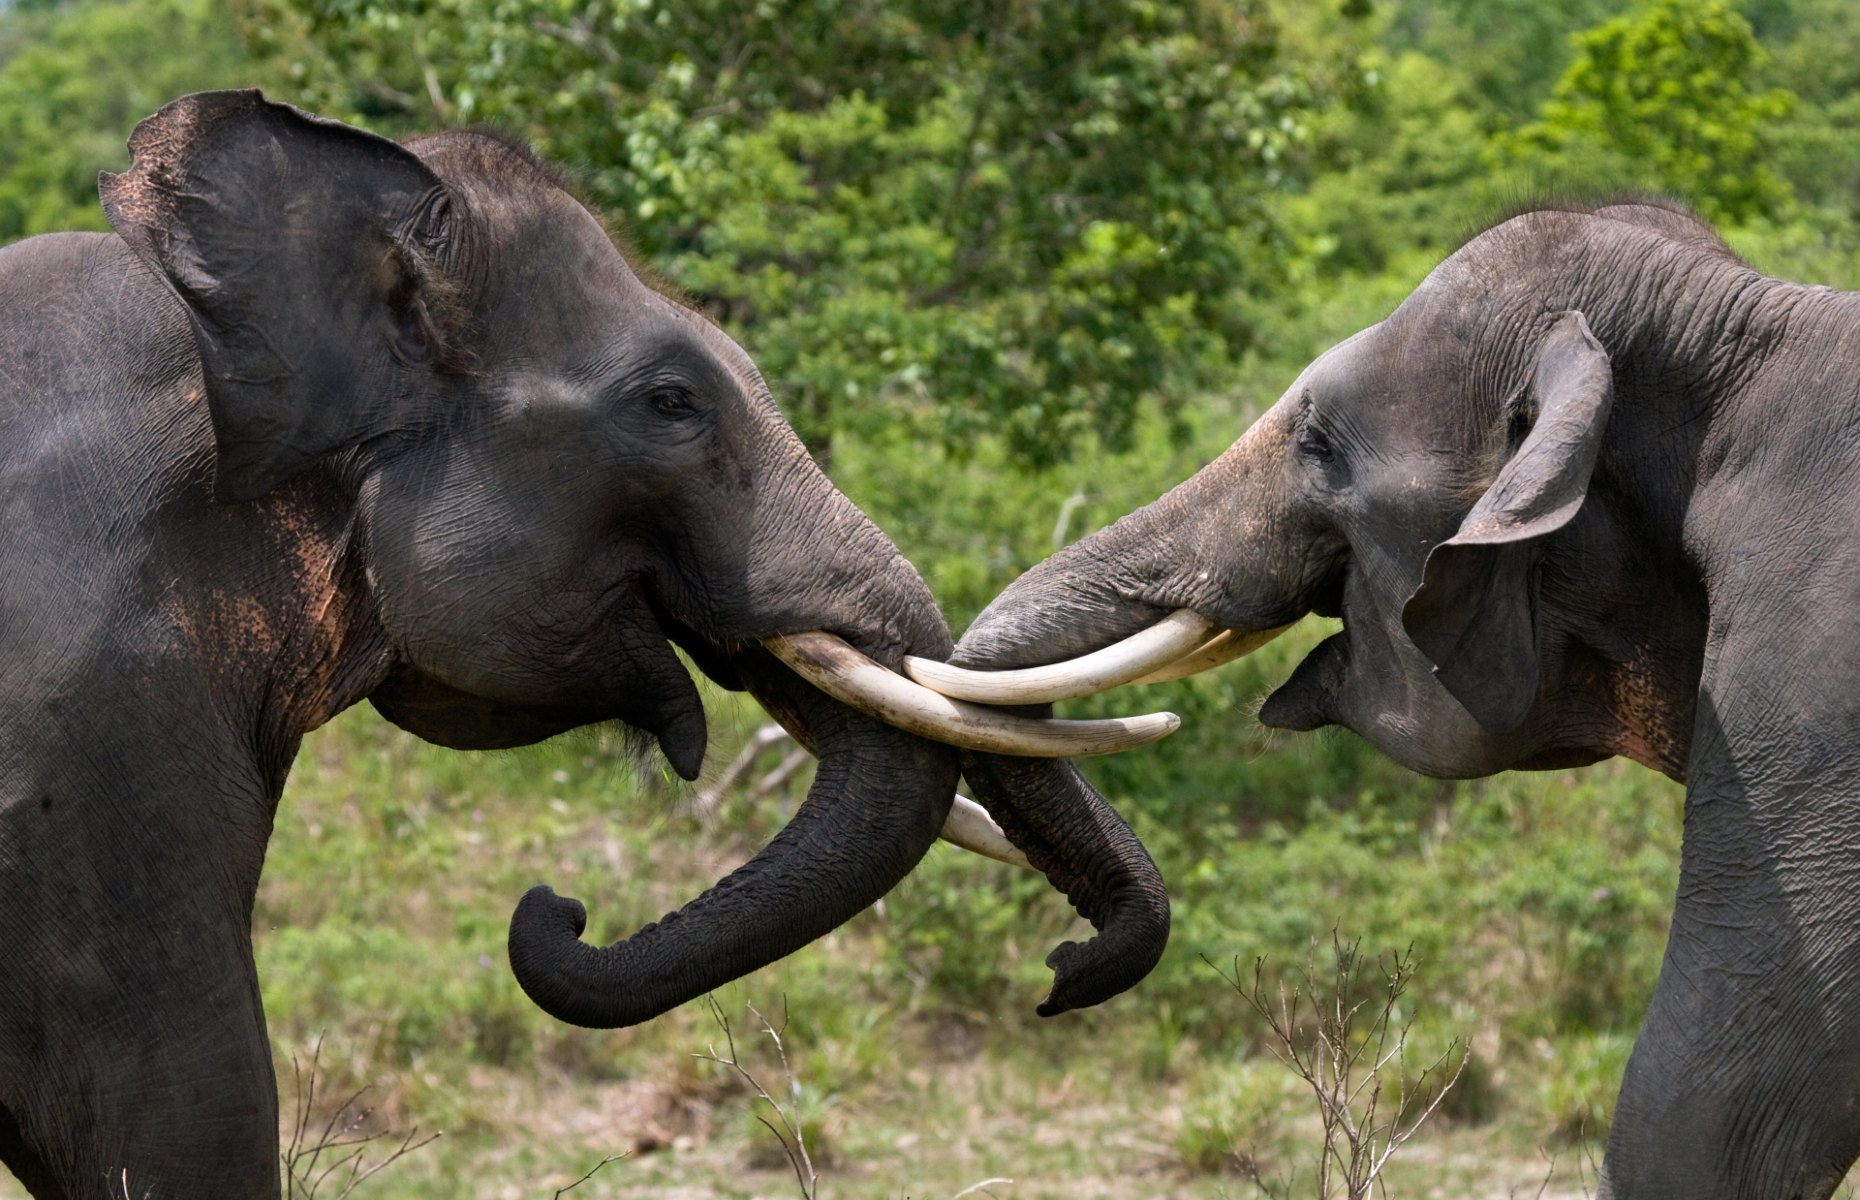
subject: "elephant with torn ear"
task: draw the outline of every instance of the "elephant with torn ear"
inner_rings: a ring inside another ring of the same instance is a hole
[[[523,147],[481,132],[451,131],[398,144],[240,91],[183,97],[136,128],[129,170],[99,184],[114,234],[49,234],[0,251],[0,652],[8,668],[0,693],[0,1159],[39,1198],[277,1196],[277,1093],[254,971],[249,919],[276,807],[302,734],[363,699],[418,736],[461,749],[522,745],[586,723],[619,719],[652,735],[680,776],[695,777],[707,747],[704,712],[674,644],[724,687],[747,689],[821,759],[807,802],[762,852],[682,910],[604,948],[582,942],[583,907],[540,886],[521,899],[509,931],[512,970],[540,1007],[564,1020],[600,1027],[638,1023],[801,947],[871,904],[910,870],[944,826],[960,769],[1001,827],[960,805],[958,839],[1026,855],[1102,932],[1057,951],[1049,1012],[1101,1001],[1142,978],[1167,939],[1169,907],[1153,864],[1104,802],[1056,757],[1141,744],[1174,728],[1171,715],[1084,724],[1033,719],[941,699],[892,671],[908,655],[939,659],[952,649],[946,627],[917,573],[820,472],[781,418],[749,357],[715,326],[641,281],[595,217]]]
[[[1577,766],[1621,754],[1687,785],[1682,861],[1674,919],[1653,1001],[1622,1084],[1598,1192],[1614,1199],[1830,1196],[1860,1149],[1860,522],[1860,297],[1762,276],[1694,216],[1659,202],[1531,210],[1487,229],[1447,259],[1388,318],[1321,355],[1224,455],[1168,494],[1028,571],[977,619],[948,663],[906,661],[910,674],[947,694],[998,703],[1035,703],[1202,668],[1248,650],[1309,612],[1343,620],[1259,710],[1263,724],[1295,730],[1345,725],[1411,769],[1446,778]]]

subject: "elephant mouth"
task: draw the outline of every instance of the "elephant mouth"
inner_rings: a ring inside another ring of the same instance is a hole
[[[664,641],[681,650],[706,678],[726,690],[740,692],[753,690],[744,670],[757,653],[754,642],[724,645],[675,616],[645,588],[645,602]],[[958,847],[1014,866],[1031,869],[1028,859],[982,806],[965,796],[957,794],[939,836]],[[1126,721],[1094,721],[1090,722],[1024,721],[1051,742],[1037,747],[1045,758],[1062,751],[1070,754],[1107,752],[1105,748],[1129,740]],[[799,648],[776,653],[776,658],[802,658],[803,666],[795,672],[809,679],[811,669],[804,660],[823,651],[872,670],[884,670],[831,634],[811,633],[799,635]],[[675,749],[686,762],[701,763],[706,746],[669,747],[664,730],[647,730],[658,735],[661,747],[676,767]],[[1153,714],[1140,733],[1146,742],[1173,730],[1180,722],[1171,714]],[[831,677],[821,690],[855,710],[871,713],[871,708],[857,697],[848,697]],[[980,741],[992,745],[1001,739],[1000,730],[988,724]],[[798,741],[812,749],[810,733],[805,730],[789,729]],[[965,730],[965,742],[974,743],[973,730]],[[695,728],[703,731],[701,704]],[[793,636],[768,642],[795,642]],[[694,777],[698,768],[694,765],[687,779]]]
[[[645,597],[648,609],[663,638],[683,652],[706,678],[727,690],[739,692],[747,687],[729,649],[698,633],[691,625],[674,617],[648,588]]]
[[[1266,727],[1303,732],[1317,729],[1335,722],[1332,699],[1341,689],[1349,670],[1350,660],[1347,634],[1339,632],[1319,643],[1297,666],[1289,677],[1269,694],[1257,713],[1260,723]]]
[[[1308,611],[1317,616],[1340,620],[1344,615],[1344,601],[1350,574],[1349,568],[1345,566],[1332,572],[1308,602]]]
[[[1265,727],[1301,732],[1314,730],[1335,722],[1331,699],[1347,673],[1349,657],[1349,622],[1345,616],[1345,600],[1350,577],[1350,567],[1344,565],[1331,572],[1306,602],[1309,615],[1344,621],[1344,629],[1321,641],[1300,660],[1286,679],[1268,695],[1255,715]]]

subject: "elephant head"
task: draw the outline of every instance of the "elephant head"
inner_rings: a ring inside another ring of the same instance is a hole
[[[1680,395],[1705,386],[1714,367],[1685,350],[1749,273],[1710,231],[1686,215],[1646,203],[1584,211],[1538,211],[1493,227],[1446,260],[1389,317],[1322,354],[1225,453],[1171,492],[1035,566],[999,596],[966,633],[951,664],[924,667],[918,677],[945,693],[1005,703],[1094,691],[1135,678],[1183,675],[1249,651],[1310,612],[1343,620],[1262,706],[1261,722],[1290,729],[1346,725],[1413,770],[1448,778],[1581,763],[1624,753],[1677,777],[1683,774],[1704,633],[1699,573],[1685,558],[1676,510],[1695,443],[1665,427],[1673,407],[1642,404],[1625,420],[1615,411],[1618,387]]]
[[[957,752],[920,734],[967,746],[981,801],[1107,936],[1060,960],[1059,1006],[1102,1000],[1148,970],[1167,932],[1167,907],[1153,866],[1106,806],[1061,763],[996,759],[996,752],[1064,750],[1038,722],[951,705],[909,686],[903,700],[841,689],[844,675],[886,677],[905,655],[947,656],[949,634],[923,582],[887,539],[829,483],[782,419],[751,360],[716,326],[640,278],[598,220],[522,147],[483,132],[444,132],[402,145],[238,91],[184,97],[137,127],[131,168],[100,185],[111,224],[180,299],[193,333],[214,440],[213,488],[227,505],[344,505],[364,595],[346,608],[368,627],[355,642],[376,647],[329,709],[365,695],[394,723],[448,747],[487,748],[527,743],[585,723],[618,719],[652,735],[678,774],[695,778],[707,746],[704,710],[674,644],[723,686],[747,689],[821,758],[809,800],[767,848],[686,908],[605,949],[582,943],[583,907],[540,887],[525,896],[511,923],[511,965],[535,1001],[561,1019],[596,1027],[637,1023],[802,946],[879,898],[918,861],[943,823],[958,771]],[[802,679],[804,669],[851,704]]]

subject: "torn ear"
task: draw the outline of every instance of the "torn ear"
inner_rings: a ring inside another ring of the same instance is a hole
[[[1435,664],[1436,677],[1490,734],[1502,734],[1518,727],[1536,700],[1540,679],[1539,565],[1542,538],[1567,525],[1583,504],[1612,406],[1612,376],[1610,360],[1579,311],[1561,314],[1541,344],[1531,391],[1539,417],[1517,450],[1450,539],[1432,548],[1425,565],[1422,583],[1403,607],[1403,625],[1410,639]]]
[[[106,213],[118,234],[171,284],[187,308],[201,359],[217,445],[216,493],[222,501],[256,498],[328,453],[389,431],[408,418],[404,404],[447,355],[443,297],[434,295],[435,265],[447,237],[449,197],[439,180],[417,157],[386,139],[264,99],[256,90],[202,93],[178,99],[139,124],[130,139],[132,165],[121,175],[102,174],[98,185]]]

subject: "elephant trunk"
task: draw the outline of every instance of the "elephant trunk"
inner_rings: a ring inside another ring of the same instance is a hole
[[[1135,985],[1153,969],[1166,946],[1172,920],[1165,884],[1155,864],[1127,823],[1069,762],[1014,759],[965,752],[962,770],[975,796],[1006,835],[1099,932],[1088,941],[1062,943],[1046,959],[1055,972],[1052,990],[1037,1011],[1048,1016],[1101,1002]],[[1166,618],[1172,608],[1148,600],[1145,589],[1162,571],[1169,555],[1168,520],[1153,504],[1036,566],[993,602],[959,643],[949,662],[965,669],[999,670],[1044,665],[1097,650]],[[1046,706],[1018,711],[1050,712]]]
[[[601,948],[580,941],[587,917],[582,904],[538,885],[522,898],[512,918],[508,945],[512,970],[528,995],[547,1013],[571,1024],[604,1029],[638,1024],[788,954],[837,927],[885,894],[917,863],[935,839],[949,808],[956,778],[956,758],[949,749],[903,733],[826,698],[759,651],[746,652],[742,671],[755,697],[821,759],[810,793],[789,824],[756,856],[688,905],[622,940]]]
[[[1160,959],[1170,933],[1170,904],[1161,875],[1133,831],[1069,762],[965,753],[962,757],[963,772],[975,795],[1007,836],[1099,933],[1083,943],[1063,942],[1045,960],[1055,973],[1053,987],[1037,1011],[1044,1017],[1100,1003],[1140,982]]]
[[[1027,571],[988,606],[961,639],[950,662],[962,668],[1001,671],[1055,663],[1097,651],[1151,627],[1183,609],[1196,613],[1253,646],[1261,643],[1252,636],[1283,627],[1308,611],[1313,559],[1308,540],[1289,518],[1283,452],[1295,414],[1283,400],[1217,459],[1159,499],[1066,548]]]
[[[1283,453],[1292,413],[1281,403],[1216,461],[1158,500],[1043,561],[1002,593],[966,632],[949,661],[961,671],[936,677],[969,690],[984,682],[970,673],[1013,672],[1098,654],[1115,643],[1135,644],[1164,623],[1214,634],[1204,646],[1146,677],[1171,679],[1251,651],[1305,613],[1314,558],[1285,514]],[[1044,1015],[1101,1001],[1139,981],[1159,959],[1170,925],[1168,901],[1156,867],[1126,823],[1069,765],[968,755],[963,758],[964,773],[999,827],[1101,933],[1087,942],[1062,944],[1048,960],[1057,972],[1054,989],[1040,1010]],[[1148,663],[1114,678],[1141,677]],[[1234,542],[1252,543],[1236,555]]]
[[[1164,620],[1175,607],[1158,595],[1175,573],[1176,546],[1171,521],[1160,500],[1119,519],[1115,524],[1067,547],[1027,571],[985,609],[962,638],[950,660],[956,666],[992,670],[1023,668],[1071,659],[1109,645]]]
[[[833,632],[886,668],[897,669],[910,654],[940,661],[950,655],[950,639],[926,586],[895,548],[799,452],[798,442],[771,418],[768,444],[794,443],[786,469],[767,473],[752,511],[770,535],[712,547],[699,575],[710,585],[666,586],[658,594],[679,640],[714,677],[746,688],[821,761],[810,795],[786,828],[749,862],[682,909],[605,948],[580,941],[587,917],[581,904],[538,886],[523,897],[511,921],[509,951],[513,972],[537,1005],[562,1020],[595,1028],[637,1024],[793,951],[843,923],[892,888],[925,854],[950,810],[957,774],[957,752],[865,716],[807,684],[757,643],[807,629]],[[1054,951],[1055,986],[1040,1011],[1052,1013],[1099,1002],[1135,984],[1159,959],[1170,929],[1168,902],[1154,865],[1127,826],[1067,763],[970,751],[963,759],[979,800],[1013,841],[1101,932],[1097,938]]]

